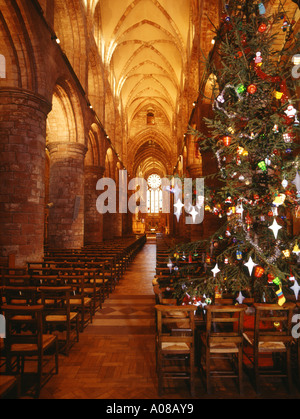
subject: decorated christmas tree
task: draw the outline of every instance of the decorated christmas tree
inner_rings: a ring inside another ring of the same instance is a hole
[[[241,303],[246,296],[261,302],[277,302],[282,305],[287,299],[297,299],[300,286],[300,242],[299,233],[295,232],[294,221],[299,216],[300,199],[299,134],[298,105],[296,91],[299,78],[295,72],[295,59],[300,50],[299,36],[294,33],[294,22],[288,19],[281,5],[277,13],[269,14],[268,1],[243,1],[235,0],[226,5],[220,26],[216,31],[215,59],[208,62],[208,74],[213,74],[215,80],[213,105],[214,117],[205,121],[210,135],[193,130],[189,131],[197,138],[201,152],[213,151],[220,170],[214,177],[220,186],[214,189],[205,187],[205,209],[221,219],[223,227],[207,240],[178,246],[172,253],[174,266],[183,257],[189,254],[191,258],[198,258],[200,269],[192,273],[177,272],[173,283],[175,296],[182,302],[187,303],[203,297],[212,301],[216,295],[230,294]]]

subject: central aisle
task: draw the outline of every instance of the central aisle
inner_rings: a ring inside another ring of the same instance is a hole
[[[104,302],[102,310],[97,312],[92,323],[80,335],[80,341],[73,346],[68,357],[60,355],[60,362],[59,375],[52,378],[42,390],[40,398],[61,399],[145,399],[157,398],[157,381],[155,367],[155,299],[152,288],[152,281],[155,274],[156,250],[156,245],[150,242],[139,252],[122,279],[108,299]]]

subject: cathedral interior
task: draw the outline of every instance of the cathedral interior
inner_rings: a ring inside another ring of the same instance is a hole
[[[216,60],[214,28],[219,25],[225,1],[219,0],[0,0],[0,265],[24,269],[28,263],[42,261],[48,248],[66,251],[129,237],[154,237],[159,233],[187,242],[208,237],[218,228],[220,220],[211,213],[206,213],[203,223],[196,225],[187,225],[182,218],[178,221],[172,212],[162,212],[162,179],[178,176],[198,179],[218,171],[217,161],[210,152],[201,152],[190,128],[207,132],[204,119],[212,116],[213,77],[207,70],[207,60]],[[120,211],[120,182],[127,184],[134,178],[143,178],[147,184],[146,212]],[[116,212],[99,213],[96,203],[101,193],[98,181],[107,178],[115,181]],[[288,19],[295,21],[294,32],[300,32],[300,9],[295,1],[285,0],[284,6]],[[272,0],[270,8],[278,9],[281,0]],[[295,228],[299,228],[299,219],[295,220]]]
[[[216,220],[208,214],[203,224],[192,230],[183,223],[174,223],[173,217],[161,212],[158,196],[150,195],[147,214],[99,214],[95,204],[100,193],[96,189],[97,181],[104,177],[116,180],[118,189],[119,171],[126,171],[127,181],[140,176],[146,180],[152,175],[162,178],[176,174],[195,179],[216,171],[216,163],[209,154],[201,155],[194,138],[188,132],[190,127],[206,130],[203,119],[211,114],[211,77],[206,70],[205,59],[214,55],[214,26],[218,25],[222,10],[222,1],[194,0],[159,1],[149,0],[120,1],[72,0],[7,1],[1,0],[1,68],[0,87],[1,109],[1,233],[1,260],[6,263],[9,257],[15,259],[15,264],[21,266],[28,260],[39,260],[43,253],[44,246],[63,248],[80,248],[86,243],[96,243],[112,237],[153,232],[164,232],[181,237],[186,240],[207,236],[216,226]],[[296,21],[296,32],[299,24],[299,8],[289,0],[285,6],[290,18]],[[279,7],[275,0],[272,7]]]

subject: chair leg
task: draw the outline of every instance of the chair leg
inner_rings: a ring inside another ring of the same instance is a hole
[[[290,393],[293,392],[293,383],[292,376],[291,359],[291,347],[289,346],[287,347],[286,358],[287,375],[288,383],[288,389]]]
[[[255,352],[254,355],[254,373],[255,389],[257,394],[261,394],[260,381],[258,359],[258,353]]]
[[[194,354],[193,352],[190,356],[190,388],[191,396],[194,397],[195,397],[195,361]]]
[[[160,355],[159,352],[157,357],[158,361],[158,394],[160,396],[162,395],[163,383],[162,365],[161,353]]]
[[[206,361],[205,359],[206,365],[206,377],[207,393],[210,394],[211,394],[211,383],[210,366],[210,352],[208,347],[206,350]]]
[[[43,361],[43,357],[42,355],[38,357],[37,377],[36,390],[35,397],[38,398],[39,398],[41,388],[42,384],[42,371]]]
[[[242,396],[243,394],[243,358],[243,353],[242,348],[239,349],[238,358],[238,373],[239,391]]]
[[[59,371],[59,366],[58,361],[59,363],[58,352],[59,352],[58,349],[58,339],[56,339],[55,348],[55,361],[56,375],[58,375]]]

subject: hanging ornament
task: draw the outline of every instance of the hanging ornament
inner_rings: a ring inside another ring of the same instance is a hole
[[[176,204],[174,204],[174,206],[176,209],[176,211],[174,211],[174,215],[176,215],[177,221],[178,223],[180,218],[180,217],[182,213],[182,209],[184,206],[184,204],[180,201],[182,200],[178,199]]]
[[[263,3],[260,3],[258,6],[260,15],[264,15],[266,12],[266,11],[265,7]]]
[[[277,207],[284,204],[286,197],[286,195],[282,193],[280,194],[278,194],[273,202],[273,206],[274,205]]]
[[[254,272],[255,277],[260,278],[262,277],[265,271],[264,268],[260,267],[262,266],[257,266],[255,269],[255,274]]]
[[[217,286],[216,285],[215,292],[215,299],[221,299],[222,297],[222,295]]]
[[[206,305],[211,305],[212,304],[212,300],[209,298],[205,298],[205,301]]]
[[[222,139],[224,146],[230,146],[232,139],[230,136],[224,136]]]
[[[284,19],[281,29],[284,31],[282,32],[286,32],[288,28],[289,27],[291,26],[288,22],[285,17],[281,18]]]
[[[266,171],[267,169],[267,167],[265,161],[262,161],[258,163],[258,167],[263,171]]]
[[[247,230],[249,231],[251,226],[252,220],[249,214],[249,212],[245,218],[245,219],[247,226]]]
[[[283,182],[282,180],[282,185],[284,188],[285,189],[286,189],[288,185],[288,181],[284,178]]]
[[[269,284],[273,284],[273,282],[275,278],[276,277],[272,274],[268,274],[268,282]]]
[[[293,282],[295,281],[295,277],[292,272],[292,270],[290,270],[290,275],[288,279]]]
[[[294,284],[291,288],[294,292],[296,301],[298,300],[299,290],[300,292],[300,287],[296,279],[294,282]]]
[[[278,133],[279,133],[278,125],[276,123],[273,128],[274,129],[272,129],[275,134]]]
[[[248,93],[251,94],[255,94],[257,91],[257,86],[254,84],[250,84],[247,89]]]
[[[300,250],[297,241],[294,247],[292,252],[298,256],[300,254]]]
[[[236,89],[236,91],[240,94],[244,93],[246,89],[246,88],[243,84],[239,84]]]
[[[267,30],[267,25],[264,23],[263,23],[259,26],[258,31],[258,32],[263,33]]]
[[[258,265],[254,263],[251,257],[251,255],[247,263],[245,263],[245,266],[247,266],[249,271],[250,276],[252,275],[253,269],[253,268]]]
[[[295,115],[297,114],[297,110],[292,106],[294,105],[289,105],[286,110],[285,113],[286,114],[288,118],[293,119],[294,119]]]
[[[236,251],[236,256],[237,260],[242,260],[242,252],[239,250]]]
[[[229,228],[228,226],[225,233],[226,237],[230,237],[231,235],[231,233]]]
[[[257,66],[261,66],[262,65],[262,61],[261,52],[257,52],[256,54],[256,58],[255,56],[254,61]]]
[[[289,258],[290,256],[290,250],[288,249],[284,250],[282,252],[285,258]]]
[[[214,277],[216,277],[217,273],[221,272],[220,271],[218,267],[218,264],[216,264],[214,268],[215,269],[210,270],[213,272]]]
[[[227,194],[227,199],[226,197],[225,203],[227,203],[231,204],[232,203],[232,199],[230,195],[231,194]]]
[[[284,294],[283,295],[281,284],[278,291],[277,289],[276,293],[278,298],[278,305],[283,306],[286,301]]]
[[[277,91],[276,92],[275,90],[274,95],[277,100],[280,100],[282,98],[283,94],[283,92]]]
[[[172,272],[173,264],[170,258],[169,261],[167,265],[168,269],[169,267],[170,273]]]
[[[238,297],[237,296],[236,300],[239,304],[243,304],[243,302],[245,298],[242,294],[242,293],[240,290]]]
[[[240,214],[241,218],[242,218],[244,210],[242,202],[240,205],[239,203],[236,207],[236,214]]]
[[[279,230],[283,228],[279,225],[278,224],[275,218],[274,221],[272,225],[272,226],[269,227],[269,230],[270,228],[273,232],[275,239],[277,239],[278,233]]]
[[[283,136],[284,142],[287,144],[292,143],[294,138],[294,135],[291,133],[284,133]]]

